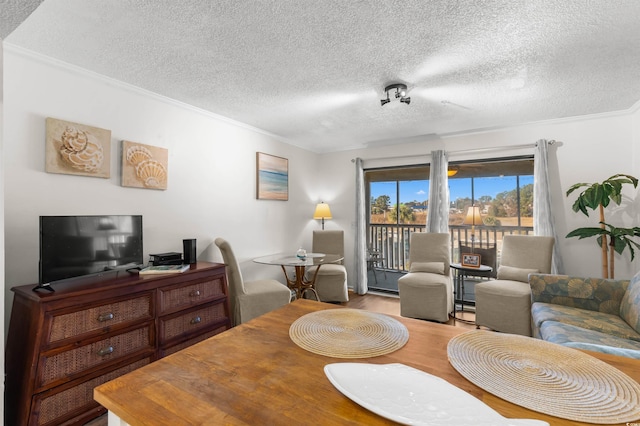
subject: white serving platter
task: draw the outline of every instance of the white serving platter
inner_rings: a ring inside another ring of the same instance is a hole
[[[331,383],[344,395],[363,407],[385,418],[407,425],[452,426],[484,425],[505,426],[550,426],[547,422],[531,419],[507,419],[481,401],[461,389],[438,377],[400,363],[386,364],[348,363],[331,363],[324,367],[325,373]]]

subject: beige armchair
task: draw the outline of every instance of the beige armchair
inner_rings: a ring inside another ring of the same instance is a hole
[[[318,271],[314,286],[321,302],[348,302],[347,274],[345,266],[341,262],[323,264]],[[341,230],[313,230],[312,251],[316,253],[332,254],[344,256],[344,232]],[[312,279],[318,267],[308,267],[306,273],[307,279]]]
[[[409,255],[410,265],[409,273],[399,279],[398,284],[402,316],[444,322],[448,321],[449,315],[454,310],[453,284],[450,272],[450,235],[446,233],[412,233],[410,239],[410,251]]]
[[[291,292],[288,287],[276,280],[271,279],[251,281],[244,281],[235,255],[229,243],[221,238],[216,238],[215,243],[220,250],[225,263],[229,288],[229,297],[233,326],[240,324],[285,305],[291,301]]]
[[[497,273],[497,279],[475,284],[476,314],[476,326],[485,326],[491,329],[501,332],[531,336],[531,292],[527,277],[531,273],[550,273],[554,242],[554,237],[518,235],[504,235],[501,258]]]

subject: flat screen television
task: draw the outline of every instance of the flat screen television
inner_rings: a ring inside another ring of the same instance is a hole
[[[48,285],[57,281],[66,280],[78,277],[96,275],[114,275],[113,271],[123,271],[139,268],[143,263],[142,215],[97,215],[95,216],[40,216],[40,242],[39,287],[51,289]]]

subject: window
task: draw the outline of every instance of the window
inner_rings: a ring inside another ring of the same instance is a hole
[[[419,167],[408,167],[397,169],[381,169],[365,172],[370,198],[369,220],[370,224],[398,224],[413,225],[426,224],[426,217],[428,206],[429,182],[429,167],[424,165]]]
[[[487,226],[518,227],[533,227],[533,158],[518,158],[514,159],[462,163],[454,165],[458,172],[453,176],[449,178],[450,198],[450,206],[449,225],[462,225],[467,209],[474,204],[480,208],[483,224]]]
[[[488,226],[502,226],[533,227],[533,157],[518,157],[516,158],[461,162],[450,162],[450,170],[455,170],[455,175],[449,177],[450,203],[449,225],[462,225],[468,207],[475,205],[480,207],[484,224]],[[369,170],[365,172],[370,199],[369,224],[400,224],[413,225],[426,224],[429,201],[429,165]]]

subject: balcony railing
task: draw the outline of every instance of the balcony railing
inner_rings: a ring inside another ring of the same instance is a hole
[[[407,225],[369,224],[368,229],[368,239],[369,249],[378,253],[380,258],[384,259],[383,265],[385,269],[406,273],[409,263],[410,234],[416,232],[426,232],[425,225]],[[480,247],[494,246],[499,256],[503,235],[515,234],[526,235],[533,234],[533,227],[501,226],[476,226],[473,240],[470,226],[450,225],[451,255],[452,262],[459,262],[460,242],[468,244],[472,241],[475,247]]]

